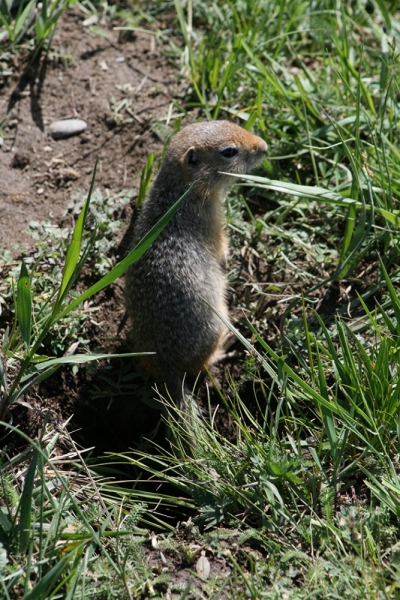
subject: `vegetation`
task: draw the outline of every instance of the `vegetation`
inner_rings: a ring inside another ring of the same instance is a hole
[[[219,392],[220,403],[230,418],[230,437],[218,432],[219,409],[211,406],[207,416],[169,414],[174,443],[169,453],[160,448],[112,458],[115,470],[120,461],[175,487],[176,493],[165,496],[131,490],[92,471],[67,434],[48,423],[40,440],[31,441],[31,456],[18,456],[10,463],[4,457],[1,474],[0,567],[4,597],[11,598],[18,588],[25,598],[132,598],[139,597],[280,598],[398,598],[400,594],[399,516],[400,300],[398,295],[400,90],[398,86],[400,29],[397,2],[266,0],[221,0],[142,4],[122,13],[126,26],[147,26],[169,43],[167,49],[189,81],[186,97],[176,101],[179,110],[189,115],[194,108],[205,118],[236,117],[246,127],[258,131],[269,143],[269,153],[258,173],[244,178],[251,186],[242,197],[232,193],[226,206],[232,243],[231,281],[235,306],[245,314],[230,325],[245,351],[240,379],[226,374],[230,389]],[[3,343],[4,361],[14,361],[11,387],[1,371],[3,407],[19,399],[25,376],[37,383],[37,364],[45,374],[64,359],[47,357],[44,363],[35,362],[38,348],[52,328],[100,287],[100,283],[74,300],[67,296],[85,257],[79,257],[86,206],[78,219],[57,294],[49,301],[50,317],[31,303],[33,277],[23,265],[16,288],[16,325]],[[195,568],[203,552],[222,559],[227,567],[205,578],[193,573],[193,583],[175,584],[167,567],[152,571],[143,550],[148,542],[160,552]],[[172,531],[161,518],[163,507],[173,505],[193,517]],[[67,437],[69,448],[64,458],[52,452],[60,434]],[[100,281],[107,285],[124,270],[116,267]],[[167,14],[169,31],[159,25],[162,14]],[[152,157],[141,183],[148,184]],[[258,272],[269,273],[264,282],[257,281]],[[248,266],[253,264],[254,278],[248,276]]]
[[[26,3],[21,0],[2,0],[0,4],[0,41],[6,45],[13,49],[18,45],[25,41],[31,46],[35,53],[39,52],[46,44],[50,45],[58,22],[64,11],[76,1],[74,0],[56,0],[52,2],[45,0],[39,4],[34,0],[30,0]]]

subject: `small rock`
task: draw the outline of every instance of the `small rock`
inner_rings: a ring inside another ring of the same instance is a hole
[[[125,57],[124,56],[120,56],[116,58],[115,61],[117,63],[123,63],[125,61]]]
[[[5,30],[3,30],[0,34],[0,43],[2,43],[6,44],[9,40],[9,33]]]
[[[98,15],[91,15],[91,16],[85,19],[82,24],[83,24],[84,27],[88,27],[97,23],[99,19]]]
[[[151,539],[151,544],[153,549],[158,549],[158,545],[159,546],[157,538],[155,534],[152,534]]]
[[[46,152],[52,152],[53,150],[51,146],[44,146],[43,150]]]
[[[85,134],[81,136],[80,141],[81,144],[85,144],[89,143],[92,139],[92,135],[85,133]]]
[[[87,124],[84,120],[80,119],[67,119],[63,120],[54,121],[49,127],[49,133],[53,139],[61,139],[80,134],[80,133],[86,129]]]
[[[36,193],[39,195],[42,195],[44,192],[44,188],[39,188]]]
[[[209,578],[211,567],[210,563],[208,560],[205,555],[205,550],[201,551],[201,555],[196,564],[196,570],[199,575],[205,579]]]
[[[99,64],[100,68],[104,71],[107,71],[109,68],[106,61],[104,60],[100,61]]]
[[[11,197],[12,202],[18,203],[19,202],[23,202],[25,199],[25,195],[22,193],[14,193],[16,194],[12,194]]]

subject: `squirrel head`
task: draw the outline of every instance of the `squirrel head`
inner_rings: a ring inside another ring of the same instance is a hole
[[[194,183],[194,193],[199,193],[203,196],[224,191],[236,181],[223,173],[247,173],[262,159],[267,150],[267,144],[259,137],[228,121],[212,121],[192,124],[184,128],[174,136],[167,151],[162,168],[163,176],[176,170],[175,177],[177,176],[185,188]]]

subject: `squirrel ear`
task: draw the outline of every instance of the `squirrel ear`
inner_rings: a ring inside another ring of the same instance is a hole
[[[198,161],[198,158],[196,150],[193,146],[187,150],[187,151],[184,156],[184,160],[188,165],[193,167],[197,165]]]

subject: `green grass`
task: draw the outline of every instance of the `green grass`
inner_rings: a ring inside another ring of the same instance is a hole
[[[52,452],[58,432],[45,428],[41,440],[31,443],[30,457],[19,457],[25,471],[22,485],[16,464],[3,461],[0,563],[5,598],[22,589],[27,597],[109,598],[166,597],[251,598],[398,598],[400,594],[399,478],[400,408],[400,304],[398,284],[400,170],[399,65],[400,29],[397,2],[370,2],[241,0],[140,3],[124,14],[127,26],[149,27],[163,39],[172,40],[166,50],[190,83],[186,96],[174,101],[180,112],[210,118],[233,117],[268,140],[269,153],[256,175],[243,178],[249,184],[227,199],[227,224],[231,239],[231,269],[228,276],[236,309],[233,329],[245,351],[240,379],[227,376],[230,391],[218,394],[222,409],[211,405],[207,416],[170,414],[174,448],[110,456],[103,470],[130,464],[142,475],[171,484],[177,492],[160,496],[102,478],[79,455],[68,456],[60,465]],[[14,334],[12,365],[30,365],[43,335],[31,307],[36,305],[31,270],[22,270],[15,290],[18,321]],[[67,297],[79,263],[82,230],[77,226],[57,295],[53,298],[51,326],[59,327],[63,318],[87,296]],[[194,575],[199,548],[226,562],[224,575],[213,571],[205,582]],[[144,553],[146,534],[137,524],[159,532],[152,548],[164,556],[166,568],[152,571]],[[172,506],[187,519],[187,510],[193,510],[191,525],[169,529],[163,518],[163,507]],[[194,572],[192,584],[177,582],[170,556]],[[220,410],[230,415],[230,437],[218,432]],[[141,180],[141,201],[150,181],[153,159],[151,155]],[[21,390],[17,372],[5,405]],[[105,286],[121,271],[110,265],[112,276],[102,280]],[[324,305],[333,296],[334,314]],[[254,263],[259,269],[253,279],[248,275]],[[264,281],[257,280],[259,272],[268,273]],[[83,474],[87,485],[79,489]]]
[[[137,526],[145,506],[138,502],[121,516],[120,507],[120,496],[122,491],[116,488],[111,481],[90,472],[82,456],[67,433],[61,429],[56,430],[53,426],[45,426],[37,443],[31,442],[29,466],[22,484],[13,477],[9,467],[1,476],[2,502],[0,547],[4,558],[0,564],[2,597],[9,598],[18,591],[21,597],[32,599],[37,598],[58,597],[69,598],[80,597],[91,598],[112,591],[113,597],[124,597],[127,588],[126,573],[130,570],[130,560],[135,557],[135,572],[129,574],[129,578],[148,577],[141,545],[146,538],[146,531]],[[67,450],[64,456],[56,456],[55,447],[61,441]],[[96,586],[90,577],[87,581],[84,575],[89,567],[96,579]],[[12,468],[17,468],[17,462],[13,461]],[[144,568],[139,569],[140,559]]]
[[[57,24],[64,11],[76,1],[74,0],[58,0],[51,2],[45,0],[39,4],[34,0],[29,0],[27,3],[22,0],[2,0],[0,4],[0,39],[7,49],[14,50],[23,43],[26,43],[35,56],[40,51],[47,45],[49,47],[53,38]]]

